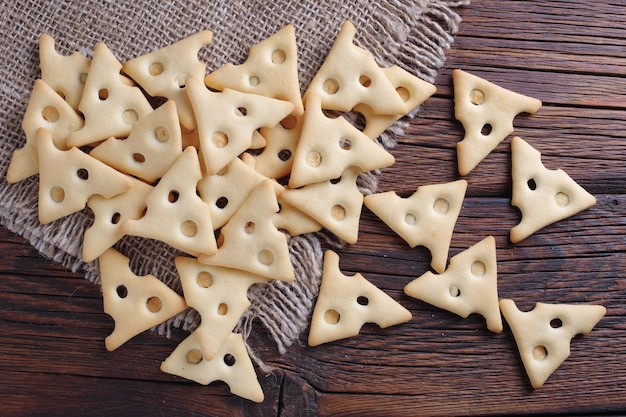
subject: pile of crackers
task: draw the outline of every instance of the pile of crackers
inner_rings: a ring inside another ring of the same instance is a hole
[[[426,246],[432,255],[431,270],[408,284],[404,293],[464,317],[476,312],[485,317],[488,330],[502,332],[502,314],[514,334],[532,386],[538,389],[568,355],[571,337],[588,333],[605,314],[604,306],[539,304],[530,312],[520,312],[513,301],[498,299],[495,238],[489,236],[447,261],[450,242],[468,184],[466,180],[421,186],[407,199],[391,191],[364,196],[356,185],[360,173],[391,167],[395,157],[375,140],[389,127],[434,94],[436,87],[399,67],[381,68],[371,53],[354,44],[356,28],[346,21],[321,67],[301,96],[297,69],[298,59],[295,29],[290,24],[251,48],[245,63],[229,64],[210,72],[198,58],[199,51],[211,43],[212,33],[208,29],[122,64],[103,42],[95,46],[92,59],[76,53],[66,57],[56,52],[54,38],[40,35],[41,79],[36,80],[24,118],[25,146],[15,151],[6,178],[13,183],[39,175],[39,222],[49,223],[87,207],[94,213],[94,224],[83,234],[82,259],[99,262],[104,309],[115,321],[114,331],[104,341],[109,351],[190,307],[201,315],[201,324],[162,362],[161,370],[204,384],[224,380],[234,394],[260,403],[263,393],[241,334],[232,332],[248,307],[247,288],[273,280],[293,281],[295,277],[289,253],[288,237],[326,229],[351,245],[356,242],[363,204],[411,246]],[[357,335],[364,323],[376,323],[382,328],[410,321],[411,313],[360,274],[346,276],[339,269],[339,255],[329,249],[325,254],[322,282],[311,320],[308,340],[310,347]],[[536,113],[542,102],[503,88],[461,70],[454,71],[455,117],[464,125],[465,137],[457,145],[460,175],[466,175],[513,131],[513,118],[521,112]],[[573,215],[595,204],[595,199],[563,171],[544,168],[538,151],[520,137],[512,138],[513,204],[521,209],[522,221],[511,230],[511,242],[518,242],[550,224]],[[130,269],[130,259],[113,248],[126,234],[159,240],[187,254],[175,259],[184,295],[179,295],[153,275],[138,276]],[[360,113],[364,125],[355,125],[346,114]]]

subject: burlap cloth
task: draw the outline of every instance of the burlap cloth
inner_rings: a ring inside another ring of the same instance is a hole
[[[213,42],[200,52],[209,72],[228,62],[240,63],[245,60],[249,48],[289,23],[295,25],[298,45],[300,82],[303,90],[323,61],[342,23],[350,19],[357,28],[355,43],[373,53],[381,66],[399,65],[431,83],[442,65],[446,51],[453,39],[460,19],[453,9],[470,0],[344,0],[300,1],[186,0],[159,1],[151,0],[106,1],[48,0],[4,0],[1,14],[0,73],[0,224],[23,236],[45,256],[61,263],[73,271],[82,271],[91,282],[99,283],[97,262],[83,263],[80,258],[83,231],[92,223],[92,213],[87,209],[44,226],[38,224],[37,207],[38,176],[10,185],[5,180],[12,151],[23,146],[26,138],[20,126],[34,81],[39,77],[38,36],[44,32],[55,38],[59,52],[65,55],[77,50],[90,58],[96,42],[104,41],[121,62],[160,48],[204,29],[213,31]],[[291,255],[297,278],[294,283],[273,282],[252,287],[249,292],[252,305],[237,329],[247,335],[254,319],[258,319],[271,333],[281,353],[294,342],[305,328],[317,293],[321,276],[323,248],[325,244],[340,245],[338,240],[328,241],[330,234],[322,232],[290,239]],[[151,240],[126,237],[115,247],[131,258],[135,273],[154,275],[182,294],[173,260],[178,253],[167,245]],[[154,329],[162,334],[168,334],[172,326],[192,330],[200,320],[197,313],[190,309]],[[376,190],[375,174],[361,178],[360,187],[366,193]],[[382,142],[391,147],[394,134],[402,134],[402,124],[398,124]]]

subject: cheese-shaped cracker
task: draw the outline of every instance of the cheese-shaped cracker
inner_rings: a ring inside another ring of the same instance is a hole
[[[134,122],[152,111],[152,108],[140,89],[133,84],[131,80],[120,74],[121,64],[104,43],[100,43],[95,46],[92,62],[86,79],[82,97],[78,107],[85,117],[85,124],[82,129],[72,133],[67,140],[68,145],[78,147],[98,142],[113,137],[122,138],[128,135]]]
[[[333,119],[326,117],[322,111],[320,97],[312,92],[308,97],[302,130],[294,158],[291,175],[289,181],[289,186],[295,188],[310,184],[324,181],[339,177],[344,170],[351,166],[358,166],[363,172],[387,167],[394,163],[394,157],[381,146],[362,133],[342,116]]]
[[[444,271],[447,263],[449,248],[454,227],[462,206],[467,185],[466,180],[460,180],[448,183],[421,186],[409,198],[402,198],[393,191],[368,195],[364,197],[364,204],[412,247],[423,245],[430,250],[432,258],[431,265],[436,272],[440,273]]]
[[[462,70],[453,70],[455,116],[463,125],[465,132],[465,136],[457,145],[458,168],[461,175],[466,175],[494,149],[503,140],[514,131],[513,122],[516,115],[523,112],[534,113],[538,111],[542,104],[540,100],[517,93],[499,86]]]
[[[316,232],[322,229],[322,224],[300,210],[288,203],[282,200],[279,194],[278,199],[280,207],[279,211],[275,216],[274,223],[277,228],[281,230],[285,230],[292,236]]]
[[[264,395],[258,380],[251,360],[248,354],[241,334],[231,333],[213,359],[208,360],[203,357],[200,339],[196,330],[181,342],[168,358],[163,361],[160,368],[163,372],[195,381],[203,385],[207,385],[215,381],[225,382],[230,388],[231,393],[240,397],[259,403],[263,401]]]
[[[239,208],[230,220],[221,230],[222,243],[216,254],[211,256],[203,255],[199,256],[199,261],[205,264],[221,266],[243,270],[269,278],[284,281],[293,281],[295,277],[289,254],[286,236],[276,228],[273,222],[274,215],[279,209],[273,184],[271,180],[266,180],[259,184]]]
[[[122,226],[122,232],[129,235],[135,235],[162,241],[193,256],[216,253],[217,248],[208,205],[196,194],[196,185],[201,178],[200,167],[197,152],[194,147],[187,147],[146,198],[147,210],[144,217],[136,220],[128,219]]]
[[[208,174],[216,174],[230,162],[250,147],[253,133],[257,128],[276,125],[293,110],[293,103],[253,94],[226,89],[222,92],[213,92],[206,88],[204,84],[193,79],[189,79],[186,88],[198,121],[197,126],[200,144],[205,166]]]
[[[113,351],[133,337],[163,322],[188,308],[184,299],[153,275],[138,276],[133,273],[129,267],[130,259],[113,249],[109,249],[100,256],[99,261],[104,308],[104,312],[112,317],[115,322],[114,330],[105,340],[106,350]]]
[[[386,76],[395,88],[397,93],[402,99],[407,107],[406,113],[410,112],[435,93],[436,87],[432,84],[424,81],[398,66],[392,66],[383,70]],[[354,107],[354,111],[362,114],[366,120],[363,133],[372,139],[376,138],[404,115],[385,115],[377,114],[367,105],[361,104]]]
[[[533,388],[540,388],[552,374],[570,355],[570,345],[571,339],[580,334],[587,335],[604,316],[606,312],[605,307],[597,305],[553,304],[537,303],[532,311],[524,312],[518,310],[513,300],[504,299],[499,302],[502,313],[512,331],[524,366]]]
[[[496,250],[495,239],[490,236],[451,258],[449,266],[446,271],[438,275],[429,271],[408,284],[404,289],[405,293],[410,296],[451,312],[465,318],[474,312],[482,315],[486,320],[487,328],[493,332],[502,332],[502,322],[498,304]]]
[[[129,176],[133,184],[130,190],[111,198],[105,198],[97,194],[89,198],[87,204],[94,214],[93,224],[84,232],[82,254],[83,261],[89,262],[95,259],[121,239],[124,235],[121,228],[123,223],[128,219],[137,219],[141,218],[146,207],[145,200],[154,187]]]
[[[356,183],[357,178],[361,171],[356,167],[351,167],[344,171],[339,179],[312,184],[296,189],[288,189],[281,195],[281,199],[307,214],[343,240],[351,244],[355,244],[358,238],[359,223],[363,202],[363,195],[359,190]]]
[[[521,241],[546,226],[574,215],[596,204],[595,197],[582,188],[562,169],[550,170],[543,165],[540,152],[519,137],[514,137],[511,144],[512,148],[512,175],[513,183],[511,204],[519,208],[522,216],[520,223],[511,229],[510,238],[513,243]]]
[[[39,53],[40,61],[41,79],[45,82],[75,110],[77,109],[82,95],[91,60],[79,53],[75,52],[68,56],[63,56],[56,51],[55,44],[55,40],[50,36],[46,34],[42,34],[39,38]]]
[[[195,332],[200,341],[203,357],[207,360],[213,359],[235,327],[243,314],[250,305],[247,295],[248,288],[255,283],[267,283],[267,278],[239,270],[201,264],[196,259],[184,257],[176,257],[175,262],[180,278],[186,302],[200,314],[201,320]]]
[[[339,256],[331,250],[326,250],[324,257],[324,264],[320,291],[313,311],[308,339],[308,345],[313,346],[358,335],[362,326],[366,323],[375,323],[384,328],[406,322],[411,319],[411,313],[392,298],[358,273],[352,276],[346,276],[339,270]]]
[[[397,115],[406,114],[407,107],[403,100],[396,92],[394,87],[385,75],[382,68],[378,66],[371,52],[357,46],[353,43],[356,30],[352,22],[346,21],[342,26],[334,43],[324,62],[312,80],[304,96],[305,106],[311,94],[315,94],[321,97],[322,103],[322,108],[327,109],[347,112],[352,110],[357,104],[364,104],[368,106],[377,114],[392,114]]]
[[[188,77],[199,81],[203,81],[206,71],[206,65],[198,60],[198,52],[212,41],[212,31],[204,30],[163,48],[130,60],[123,64],[123,71],[145,89],[148,94],[155,96],[165,97],[175,101],[181,124],[191,130],[195,128],[196,124],[194,113],[185,90]]]
[[[50,132],[44,129],[39,129],[35,138],[40,174],[38,199],[38,210],[39,220],[43,225],[81,210],[85,207],[88,200],[92,195],[101,195],[108,199],[129,190],[133,184],[128,177],[77,149],[73,148],[63,152],[54,146],[52,137]]]
[[[304,116],[299,116],[289,115],[279,123],[272,127],[259,129],[261,133],[266,140],[266,145],[262,152],[255,156],[256,163],[255,170],[268,178],[280,179],[291,173],[293,162],[293,156],[295,153],[301,133]]]
[[[165,173],[182,152],[182,141],[180,128],[174,101],[169,100],[154,111],[139,119],[133,125],[128,138],[122,140],[112,137],[90,151],[90,155],[123,172],[137,177],[151,183],[155,181]]]
[[[300,93],[296,39],[294,25],[287,25],[270,37],[250,48],[248,56],[245,62],[239,65],[228,63],[222,67],[208,74],[205,78],[205,84],[212,89],[223,90],[227,88],[288,101],[294,104],[294,115],[301,115],[303,111],[303,105]]]
[[[35,143],[37,129],[43,128],[50,131],[56,147],[62,150],[67,150],[66,141],[70,134],[83,126],[83,120],[55,91],[42,80],[36,80],[34,84],[30,99],[23,119],[22,126],[26,136],[26,142],[23,147],[14,151],[7,173],[7,182],[15,183],[38,173],[37,151]]]
[[[266,178],[247,165],[240,158],[236,158],[215,175],[204,175],[202,179],[198,184],[198,189],[201,197],[209,206],[214,229],[217,229],[225,225],[256,187]]]

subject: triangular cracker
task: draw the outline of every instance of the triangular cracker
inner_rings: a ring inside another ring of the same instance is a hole
[[[89,71],[91,60],[79,53],[75,52],[68,56],[64,56],[58,53],[55,48],[55,40],[50,36],[46,34],[42,34],[39,38],[39,50],[41,78],[44,81],[68,103],[73,109],[77,110],[83,91],[86,78]]]
[[[208,265],[215,265],[244,270],[268,278],[285,281],[293,281],[295,277],[289,253],[286,236],[275,227],[273,223],[274,214],[279,210],[274,187],[271,180],[266,180],[260,183],[240,207],[230,220],[221,230],[222,243],[216,254],[211,256],[203,255],[199,256],[199,261]]]
[[[260,154],[255,156],[256,163],[255,170],[260,173],[269,178],[280,179],[290,174],[292,167],[293,159],[301,133],[304,116],[299,116],[289,115],[279,123],[272,127],[265,128],[261,128],[260,132],[266,140],[266,145]]]
[[[26,136],[26,142],[23,147],[14,151],[7,173],[7,182],[12,183],[18,182],[39,172],[35,137],[38,129],[43,128],[51,132],[54,143],[57,148],[64,150],[68,149],[66,141],[71,132],[78,130],[83,126],[83,119],[49,86],[43,80],[36,80],[34,84],[30,99],[23,119],[22,126]]]
[[[145,89],[147,93],[153,96],[165,97],[175,101],[181,124],[191,130],[195,128],[196,124],[194,113],[185,90],[187,79],[192,78],[202,82],[206,72],[206,65],[197,59],[200,49],[212,42],[212,31],[204,30],[163,48],[130,60],[123,64],[123,71]]]
[[[184,151],[161,179],[146,199],[147,209],[145,216],[138,220],[128,219],[122,226],[122,232],[125,234],[160,240],[193,256],[216,253],[217,248],[210,216],[210,210],[207,204],[196,194],[196,184],[201,178],[200,167],[197,152],[194,147],[188,147]]]
[[[98,142],[113,137],[124,138],[130,133],[132,124],[140,118],[151,112],[152,108],[140,89],[134,85],[131,80],[120,74],[121,64],[104,43],[100,43],[95,46],[92,62],[88,73],[80,103],[78,107],[85,117],[85,124],[82,129],[72,133],[68,139],[68,145],[79,147]]]
[[[276,125],[293,110],[293,105],[289,102],[252,94],[227,89],[222,92],[213,92],[207,89],[204,84],[193,79],[189,79],[186,88],[198,120],[198,133],[203,157],[207,173],[214,175],[235,158],[250,147],[253,133],[257,128]]]
[[[449,248],[454,227],[462,206],[467,185],[466,180],[458,180],[453,182],[442,184],[420,186],[414,194],[407,198],[402,198],[393,191],[368,195],[364,197],[364,204],[412,247],[423,245],[430,250],[432,257],[431,265],[435,271],[440,273],[444,271],[447,263]]]
[[[339,270],[339,256],[331,250],[326,250],[324,257],[324,264],[320,291],[313,311],[308,339],[308,345],[313,346],[358,335],[362,326],[366,323],[375,323],[384,328],[406,322],[411,319],[411,313],[392,298],[358,273],[352,276],[346,276]]]
[[[326,228],[350,244],[356,243],[358,236],[359,222],[362,209],[363,195],[357,187],[356,180],[361,171],[358,167],[351,167],[342,173],[339,181],[333,180],[312,184],[296,189],[287,189],[281,195],[281,199],[302,211],[320,223]]]
[[[301,115],[303,111],[303,105],[300,93],[300,88],[298,74],[298,63],[295,30],[293,25],[287,25],[268,38],[251,47],[246,61],[238,66],[228,62],[222,67],[208,74],[205,78],[205,83],[208,87],[219,90],[229,89],[251,93],[288,101],[294,104],[294,115]]]
[[[123,172],[137,177],[151,183],[155,181],[165,173],[182,152],[182,140],[175,102],[169,99],[166,103],[150,113],[138,119],[133,125],[128,138],[122,140],[112,137],[90,151],[90,155]]]
[[[87,204],[94,214],[93,224],[84,232],[82,254],[83,261],[89,262],[95,259],[121,239],[124,235],[121,228],[122,224],[128,219],[140,219],[146,207],[145,200],[154,187],[129,176],[133,184],[130,190],[111,198],[105,198],[97,194],[89,198]]]
[[[458,168],[461,175],[466,175],[494,149],[503,140],[514,131],[513,122],[516,115],[523,112],[534,113],[538,111],[542,104],[540,100],[511,91],[464,71],[458,69],[453,71],[455,111],[455,116],[463,125],[465,132],[464,139],[457,143]]]
[[[161,281],[152,275],[138,276],[133,273],[129,266],[130,259],[113,249],[109,249],[100,256],[99,260],[104,308],[104,312],[112,317],[116,323],[113,331],[105,340],[105,345],[108,351],[114,350],[133,337],[163,322],[186,309],[187,305],[182,297],[177,294]]]
[[[201,315],[201,321],[195,332],[199,339],[205,360],[211,360],[219,351],[222,345],[234,329],[242,315],[251,305],[247,297],[248,288],[252,285],[258,283],[266,283],[268,279],[258,275],[239,270],[201,264],[196,259],[184,257],[176,257],[175,262],[183,289],[185,299],[189,307],[193,308]]]
[[[438,275],[428,271],[404,287],[405,294],[451,312],[465,318],[474,312],[482,315],[486,320],[487,328],[493,332],[502,332],[502,322],[498,304],[496,251],[495,240],[491,235],[471,247],[451,258],[449,266],[446,271]]]
[[[346,21],[342,26],[334,43],[324,62],[312,80],[304,96],[305,106],[311,94],[316,94],[322,98],[322,108],[327,109],[347,112],[352,110],[357,104],[366,104],[377,114],[406,114],[407,106],[396,92],[394,87],[384,74],[383,69],[379,67],[371,53],[357,46],[353,43],[356,30],[352,22]]]
[[[323,226],[319,222],[295,207],[281,199],[279,194],[278,198],[280,209],[278,213],[276,213],[274,221],[275,226],[280,230],[286,230],[291,236],[295,236],[303,234],[316,232],[322,229]]]
[[[72,148],[64,152],[54,146],[52,137],[50,132],[44,129],[38,129],[35,141],[37,149],[40,174],[38,209],[40,223],[45,224],[83,209],[91,196],[96,194],[109,198],[127,191],[132,187],[132,181],[126,176],[76,148]]]
[[[219,351],[212,360],[206,360],[202,355],[200,339],[196,331],[182,341],[169,357],[162,362],[160,369],[166,373],[179,376],[206,385],[216,381],[223,381],[229,386],[232,394],[259,403],[263,402],[264,396],[251,360],[248,354],[241,334],[231,333]]]
[[[543,165],[540,152],[519,137],[514,137],[511,144],[512,148],[512,173],[513,183],[511,204],[519,208],[522,216],[520,223],[511,229],[510,238],[513,243],[519,242],[544,227],[574,215],[596,204],[595,197],[582,188],[562,169],[550,170]]]
[[[414,109],[435,93],[436,87],[432,84],[424,81],[398,66],[392,66],[383,70],[386,76],[395,88],[397,93],[402,99],[407,107],[406,114],[410,113]],[[366,121],[363,133],[372,139],[376,138],[404,115],[384,115],[376,114],[369,106],[362,104],[355,106],[354,111],[362,114]]]
[[[536,303],[534,309],[528,312],[518,310],[513,300],[504,299],[499,302],[502,314],[512,330],[522,361],[533,388],[540,388],[554,371],[570,356],[570,339],[579,334],[587,335],[606,313],[605,307],[597,305],[552,304]]]
[[[339,177],[344,170],[351,166],[358,166],[363,172],[387,167],[395,162],[394,157],[381,146],[362,133],[342,116],[333,119],[326,117],[322,111],[320,97],[312,92],[308,97],[302,130],[294,158],[289,184],[293,188],[324,181]]]

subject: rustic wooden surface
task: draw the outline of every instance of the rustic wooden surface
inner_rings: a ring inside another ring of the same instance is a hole
[[[513,90],[542,99],[544,105],[537,114],[517,117],[515,131],[541,151],[547,168],[562,168],[598,198],[596,206],[574,217],[548,227],[517,245],[510,244],[507,231],[519,221],[518,211],[510,205],[510,137],[466,178],[470,187],[453,236],[451,256],[491,234],[497,239],[499,297],[514,299],[522,309],[531,309],[535,302],[603,304],[608,313],[589,335],[573,339],[571,355],[540,390],[531,390],[508,327],[500,334],[489,333],[478,315],[463,319],[402,294],[404,285],[428,269],[429,253],[423,248],[411,249],[365,209],[358,243],[341,252],[341,268],[346,274],[360,272],[412,311],[413,319],[408,323],[383,330],[366,324],[360,336],[314,348],[305,347],[306,335],[281,358],[264,330],[258,326],[251,343],[274,372],[268,375],[258,374],[267,398],[260,406],[230,395],[224,383],[202,386],[159,372],[159,364],[186,335],[181,330],[168,339],[147,332],[113,353],[105,351],[103,340],[112,330],[112,320],[103,313],[99,288],[43,258],[18,237],[0,227],[0,414],[13,416],[234,415],[275,416],[354,415],[363,416],[561,414],[626,414],[626,192],[626,8],[617,2],[478,0],[460,11],[463,21],[445,68],[437,79],[438,94],[429,99],[394,152],[398,162],[381,176],[380,189],[409,194],[420,185],[457,179],[455,145],[463,130],[453,118],[451,70],[462,68]]]

